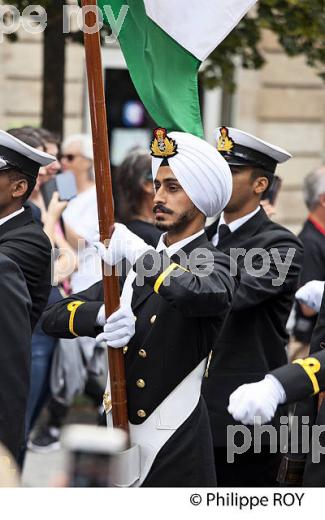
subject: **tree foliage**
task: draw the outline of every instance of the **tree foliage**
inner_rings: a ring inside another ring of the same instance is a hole
[[[258,0],[255,7],[238,25],[210,56],[206,62],[202,74],[202,79],[207,87],[222,86],[225,91],[232,91],[234,87],[234,71],[238,61],[245,69],[260,69],[266,61],[261,45],[263,30],[268,29],[277,35],[278,40],[287,55],[294,57],[301,55],[305,57],[307,64],[315,68],[318,74],[325,80],[325,0]],[[38,4],[45,8],[48,14],[48,26],[47,31],[51,31],[51,24],[56,25],[57,33],[48,38],[44,38],[44,46],[47,47],[46,60],[51,60],[58,71],[57,77],[62,78],[64,71],[64,56],[60,64],[54,38],[62,38],[62,42],[67,38],[71,40],[82,42],[82,32],[77,32],[64,35],[59,26],[58,16],[63,14],[57,12],[66,4],[70,4],[70,0],[38,0]],[[46,87],[43,92],[43,110],[48,110],[50,121],[60,116],[61,121],[58,127],[62,127],[63,114],[59,114],[55,107],[55,100],[46,99]],[[6,4],[14,5],[21,11],[30,4],[30,0],[6,0]],[[49,96],[52,78],[47,81],[44,73],[44,81],[48,86]],[[17,37],[14,34],[8,36],[13,40]],[[57,84],[57,96],[60,88]],[[53,76],[53,66],[50,72]],[[46,70],[46,61],[43,66]],[[51,58],[51,47],[53,53]]]
[[[232,32],[218,47],[211,55],[207,61],[202,76],[207,86],[212,88],[220,85],[229,89],[234,89],[233,76],[236,60],[240,60],[242,66],[247,69],[260,69],[266,61],[261,48],[262,31],[267,28],[277,35],[280,44],[287,55],[292,57],[301,55],[305,56],[307,64],[315,68],[320,76],[325,80],[325,0],[260,0],[250,14],[244,18]]]

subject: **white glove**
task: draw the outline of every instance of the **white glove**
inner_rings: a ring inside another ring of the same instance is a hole
[[[133,266],[140,256],[147,251],[154,248],[146,243],[146,242],[128,229],[125,225],[117,223],[114,227],[114,231],[110,240],[108,247],[106,247],[103,243],[95,241],[93,245],[98,251],[103,261],[110,266],[114,266],[125,258],[129,261]]]
[[[304,304],[312,309],[318,313],[320,311],[324,290],[324,281],[313,280],[307,283],[297,291],[295,297],[300,303]]]
[[[110,348],[121,348],[126,346],[135,333],[135,317],[130,306],[129,305],[125,305],[112,314],[107,320],[104,326],[104,332],[100,334],[95,338],[98,343],[106,341]]]
[[[99,310],[96,320],[96,325],[99,326],[104,327],[104,326],[106,322],[106,318],[105,305],[102,305]]]
[[[283,387],[279,381],[272,375],[267,375],[263,380],[256,383],[246,384],[242,385],[231,394],[229,402],[228,411],[236,420],[246,425],[253,425],[255,416],[263,424],[269,422],[274,416],[278,405],[286,402],[286,395]]]

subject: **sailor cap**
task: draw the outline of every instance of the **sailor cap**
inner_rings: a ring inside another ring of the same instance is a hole
[[[271,173],[274,173],[278,163],[283,163],[292,157],[290,153],[283,149],[260,139],[246,132],[234,128],[222,126],[216,130],[217,149],[223,156],[230,166],[257,166]]]
[[[0,129],[0,171],[8,170],[15,168],[32,177],[37,177],[40,167],[45,166],[56,160],[55,157],[44,152],[36,149],[30,146],[8,133]]]

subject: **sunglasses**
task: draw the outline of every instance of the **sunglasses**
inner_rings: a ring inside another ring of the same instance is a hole
[[[70,162],[71,162],[77,157],[82,155],[78,154],[61,154],[60,158],[62,159],[60,160],[65,159]]]

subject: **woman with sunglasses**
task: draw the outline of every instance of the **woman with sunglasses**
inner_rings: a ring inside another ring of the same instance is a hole
[[[61,162],[63,171],[69,171],[74,174],[76,182],[78,195],[70,201],[66,209],[63,214],[63,218],[67,240],[73,248],[78,253],[79,269],[71,276],[71,284],[73,292],[82,290],[90,286],[101,278],[101,267],[100,262],[94,263],[94,259],[87,255],[86,248],[91,244],[98,229],[97,201],[93,167],[93,152],[92,141],[89,135],[85,134],[75,134],[64,140],[62,144],[62,149]]]

